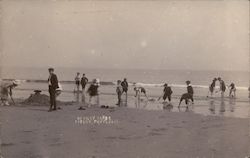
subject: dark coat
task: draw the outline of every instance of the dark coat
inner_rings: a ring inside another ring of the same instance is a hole
[[[50,79],[51,84],[51,88],[55,89],[54,90],[58,88],[59,88],[57,76],[54,74],[53,75],[52,73],[51,78],[48,78],[48,82]]]

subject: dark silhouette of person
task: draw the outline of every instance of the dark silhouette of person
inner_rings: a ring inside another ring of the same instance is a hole
[[[171,96],[173,92],[170,86],[168,86],[167,82],[165,85],[164,83],[163,97],[164,102],[167,98],[168,99],[170,103],[171,101]]]
[[[56,100],[56,89],[59,88],[58,81],[56,74],[54,74],[54,69],[52,68],[50,68],[48,69],[49,73],[48,83],[49,87],[50,101],[50,107],[49,111],[55,110],[57,109]]]
[[[88,82],[88,79],[85,75],[84,73],[81,79],[82,92],[83,91],[84,91],[86,86]]]

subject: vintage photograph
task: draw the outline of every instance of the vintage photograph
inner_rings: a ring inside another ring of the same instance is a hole
[[[250,158],[250,19],[250,0],[85,0],[0,0],[0,158]]]

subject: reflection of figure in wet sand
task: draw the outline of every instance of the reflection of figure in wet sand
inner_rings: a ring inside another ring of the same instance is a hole
[[[221,99],[220,110],[220,114],[223,114],[225,111],[225,104],[224,99]]]
[[[146,93],[146,89],[142,87],[136,87],[134,88],[136,100],[136,106],[140,106],[141,98],[141,93],[143,93],[147,99],[148,100],[147,94]]]
[[[234,98],[230,98],[229,100],[230,110],[232,112],[234,112],[235,103],[235,99]]]
[[[173,105],[172,104],[167,102],[163,102],[163,110],[168,110],[169,112],[173,109]]]
[[[215,109],[214,100],[210,100],[209,103],[210,106],[209,109],[211,113],[211,114],[215,114]]]

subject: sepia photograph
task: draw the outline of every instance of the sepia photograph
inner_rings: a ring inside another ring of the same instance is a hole
[[[250,158],[250,0],[87,0],[0,0],[0,158]]]

